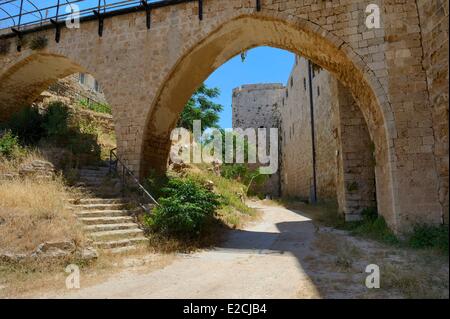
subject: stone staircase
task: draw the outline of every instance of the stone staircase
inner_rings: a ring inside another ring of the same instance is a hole
[[[84,226],[85,231],[89,233],[95,247],[102,250],[112,253],[123,253],[135,250],[142,244],[148,241],[144,236],[144,232],[135,221],[138,213],[142,211],[139,207],[130,200],[122,197],[120,179],[109,176],[109,168],[105,166],[94,167],[84,167],[78,171],[78,182],[76,186],[82,189],[84,194],[88,195],[84,198],[70,200],[70,207],[75,213]]]

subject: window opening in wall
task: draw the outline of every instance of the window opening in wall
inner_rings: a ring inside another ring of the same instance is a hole
[[[84,73],[80,73],[79,76],[79,83],[81,84],[85,84],[85,75]]]

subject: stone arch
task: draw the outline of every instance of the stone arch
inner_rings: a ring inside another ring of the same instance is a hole
[[[0,120],[8,119],[12,114],[18,111],[24,106],[29,105],[45,90],[52,84],[58,80],[77,72],[87,72],[85,68],[72,60],[62,55],[46,52],[40,52],[36,53],[30,53],[21,58],[17,61],[11,62],[7,68],[0,75],[0,107],[1,113]]]
[[[259,15],[241,15],[219,26],[215,30],[196,41],[193,40],[183,48],[190,48],[177,62],[160,88],[147,116],[141,148],[140,174],[143,178],[150,169],[165,170],[170,147],[169,133],[175,126],[179,115],[188,99],[194,91],[210,74],[224,63],[244,50],[263,45],[284,49],[303,56],[332,73],[346,87],[351,91],[361,110],[367,123],[371,137],[375,145],[377,166],[376,170],[378,207],[391,225],[395,227],[395,197],[393,192],[396,188],[391,165],[395,154],[390,142],[395,135],[394,117],[386,94],[380,82],[363,58],[356,54],[350,46],[332,33],[311,22],[292,15],[263,10]]]

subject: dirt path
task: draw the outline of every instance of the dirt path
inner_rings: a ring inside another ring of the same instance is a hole
[[[365,269],[367,265],[379,262],[392,264],[407,265],[410,261],[408,256],[374,243],[353,238],[344,233],[325,228],[319,228],[301,214],[281,207],[266,206],[261,203],[251,204],[262,210],[262,219],[242,230],[231,231],[223,244],[216,248],[189,255],[179,255],[168,265],[163,268],[146,272],[129,269],[118,274],[99,284],[76,291],[43,294],[34,297],[45,298],[49,297],[80,298],[244,298],[343,298],[366,297],[404,297],[403,293],[395,287],[375,291],[365,288]],[[448,263],[442,270],[448,281]]]

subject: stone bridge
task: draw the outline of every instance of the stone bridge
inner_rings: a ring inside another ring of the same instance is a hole
[[[151,168],[165,170],[170,145],[169,134],[176,124],[178,116],[191,94],[212,72],[232,57],[247,49],[264,45],[285,49],[307,58],[334,74],[341,83],[350,90],[364,115],[375,148],[378,209],[394,230],[401,231],[416,222],[439,224],[448,217],[448,55],[448,2],[419,0],[261,0],[261,10],[257,10],[255,0],[203,0],[203,18],[199,19],[199,1],[185,2],[152,10],[151,28],[147,30],[145,10],[104,19],[103,35],[99,37],[97,20],[83,22],[79,29],[62,29],[59,43],[54,42],[55,30],[50,29],[24,35],[23,50],[16,52],[16,37],[2,36],[4,51],[0,56],[0,111],[3,119],[32,101],[54,81],[76,72],[90,73],[99,81],[113,110],[120,155],[137,174],[144,178]],[[378,4],[381,14],[381,29],[367,29],[365,8],[371,3]],[[25,43],[37,34],[45,36],[51,41],[44,50],[30,50]]]

